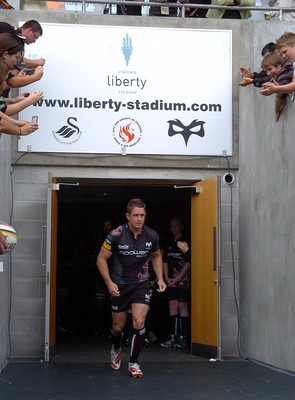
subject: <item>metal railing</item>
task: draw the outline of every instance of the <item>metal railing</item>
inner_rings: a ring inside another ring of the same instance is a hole
[[[164,4],[167,7],[176,8],[180,8],[180,17],[186,17],[185,11],[187,8],[194,9],[213,9],[230,10],[234,10],[238,11],[242,9],[256,12],[261,11],[259,12],[279,11],[279,20],[283,20],[283,12],[295,12],[295,7],[281,7],[259,6],[247,6],[243,7],[237,6],[226,6],[202,4],[182,3],[171,3],[167,2],[163,3],[148,1],[136,1],[114,0],[94,0],[90,1],[82,0],[71,0],[71,3],[77,3],[77,5],[81,5],[81,13],[87,13],[87,5],[91,4],[106,5],[113,5],[120,6],[124,5],[141,6],[146,7],[155,6],[159,7]],[[72,12],[74,11],[69,11],[47,10],[53,12]],[[60,4],[60,0],[53,0],[55,2]],[[40,3],[46,2],[42,0],[38,2]],[[74,12],[80,12],[75,10]],[[66,1],[63,3],[67,3]]]

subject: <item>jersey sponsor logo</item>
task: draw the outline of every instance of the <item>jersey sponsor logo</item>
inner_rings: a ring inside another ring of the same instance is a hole
[[[168,252],[167,255],[169,257],[178,258],[182,258],[182,253],[178,252]]]
[[[127,244],[123,244],[125,245],[118,245],[118,249],[124,249],[122,250],[126,249],[129,249],[129,245]]]
[[[120,252],[119,250],[119,254],[123,255],[124,256],[134,256],[134,255],[138,257],[143,257],[149,253],[148,251],[144,250],[140,251],[136,250],[125,251],[121,250]]]
[[[147,248],[151,248],[152,246],[152,242],[146,242],[146,246]]]

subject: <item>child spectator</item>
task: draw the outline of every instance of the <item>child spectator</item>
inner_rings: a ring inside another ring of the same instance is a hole
[[[268,75],[263,70],[259,72],[252,72],[250,68],[245,67],[241,67],[240,70],[244,77],[243,76],[243,81],[239,82],[239,86],[244,87],[250,84],[252,84],[256,87],[262,87],[262,84],[269,81],[270,79]],[[276,43],[272,42],[268,42],[263,48],[261,52],[261,54],[263,58],[269,55],[270,54],[278,53]]]
[[[271,79],[276,81],[280,85],[286,85],[292,81],[293,73],[293,66],[292,62],[288,62],[283,59],[280,55],[276,54],[271,54],[263,59],[261,66],[262,68]],[[287,97],[287,94],[281,93],[277,93],[275,100],[275,121],[277,122],[279,119]]]
[[[295,33],[291,32],[286,32],[276,40],[277,47],[281,56],[287,61],[292,62],[294,67],[295,57]],[[259,92],[263,95],[268,96],[274,93],[292,93],[295,89],[295,80],[294,69],[293,70],[293,77],[292,82],[284,85],[280,85],[276,82],[267,82],[263,84],[263,89]]]

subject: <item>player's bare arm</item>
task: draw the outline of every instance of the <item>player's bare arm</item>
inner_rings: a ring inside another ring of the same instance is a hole
[[[111,296],[119,296],[119,292],[117,284],[114,283],[111,278],[109,272],[109,270],[107,262],[110,257],[111,257],[112,253],[111,251],[107,250],[103,247],[102,247],[98,255],[97,260],[97,266],[99,271],[107,286],[109,292]]]
[[[157,252],[151,253],[151,258],[153,266],[157,279],[158,288],[157,291],[161,292],[165,291],[166,287],[166,285],[163,279],[163,263],[161,254],[160,250],[155,251]]]

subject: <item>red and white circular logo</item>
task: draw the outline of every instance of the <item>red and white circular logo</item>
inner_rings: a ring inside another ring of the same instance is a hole
[[[122,118],[116,122],[113,128],[113,137],[116,142],[122,147],[132,147],[136,145],[141,139],[142,134],[142,130],[140,125],[135,119],[131,118]]]

